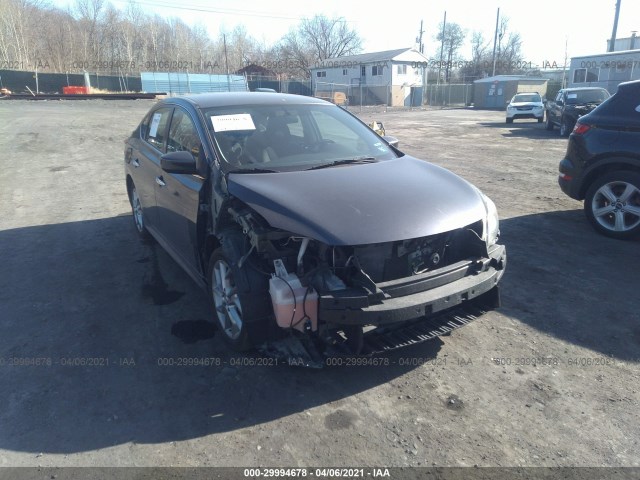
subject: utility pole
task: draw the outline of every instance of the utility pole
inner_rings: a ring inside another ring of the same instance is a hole
[[[493,56],[493,60],[492,61],[493,65],[492,76],[495,76],[496,64],[496,52],[497,42],[498,32],[499,22],[500,12],[500,8],[498,8],[497,11],[496,24],[494,36]]]
[[[418,48],[420,53],[424,53],[424,44],[422,43],[423,33],[424,33],[423,26],[423,20],[421,20],[419,35],[416,39],[417,40]]]
[[[427,71],[428,66],[425,64],[422,68],[422,95],[421,104],[424,106],[427,92],[427,75],[428,69]],[[423,27],[423,20],[421,20],[420,29],[419,35],[416,40],[417,40],[418,48],[420,53],[424,53],[424,45],[422,42],[424,32]]]
[[[563,74],[562,79],[561,88],[565,88],[566,86],[566,71],[568,56],[568,35],[565,40],[565,52],[563,70]]]
[[[440,78],[443,60],[444,46],[445,39],[446,23],[446,17],[447,15],[445,10],[444,15],[442,33],[441,48],[439,65],[438,74],[437,84],[441,83],[440,82]]]
[[[617,29],[619,17],[621,2],[621,0],[617,0],[613,28],[611,37],[608,51],[612,53],[615,49],[615,44],[617,32]]]
[[[228,62],[227,50],[226,39],[226,34],[223,34],[223,40],[225,59],[225,66],[227,78],[228,90],[230,93],[231,89]]]

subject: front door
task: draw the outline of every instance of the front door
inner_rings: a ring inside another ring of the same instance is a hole
[[[202,176],[195,174],[171,174],[161,171],[156,181],[157,228],[172,256],[188,271],[193,274],[203,274],[198,254],[197,241],[197,224],[201,193],[205,180]],[[178,151],[187,151],[192,153],[201,166],[205,157],[202,143],[193,120],[187,111],[180,107],[175,107],[167,138],[167,153]]]

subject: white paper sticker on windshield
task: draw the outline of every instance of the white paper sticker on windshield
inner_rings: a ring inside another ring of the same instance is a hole
[[[573,99],[577,98],[577,94],[575,93],[569,93],[567,96],[568,99]]]
[[[640,105],[638,105],[635,109],[636,112],[640,113]]]
[[[223,115],[211,116],[212,125],[215,132],[229,131],[250,130],[255,130],[256,128],[250,114],[234,114],[232,115]]]
[[[155,113],[153,116],[152,121],[150,126],[149,135],[150,137],[155,138],[157,134],[157,132],[161,118],[162,114],[160,113]]]

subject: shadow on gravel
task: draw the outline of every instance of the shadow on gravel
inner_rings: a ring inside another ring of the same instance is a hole
[[[395,380],[437,355],[443,343],[438,339],[388,354],[386,366],[330,366],[320,371],[277,365],[255,354],[232,356],[212,329],[206,296],[157,244],[143,245],[137,240],[130,215],[99,220],[0,231],[0,251],[4,253],[3,273],[0,277],[0,400],[0,449],[41,453],[70,453],[87,451],[130,442],[149,444],[196,438],[218,432],[232,431],[298,414],[329,429],[350,428],[356,421],[369,421],[357,411],[341,405],[341,399]],[[335,402],[335,409],[324,418],[304,413],[314,407]]]
[[[219,432],[233,431],[298,414],[329,429],[351,428],[356,421],[370,421],[340,402],[344,398],[393,381],[437,355],[443,343],[438,339],[388,354],[388,365],[331,367],[316,371],[282,365],[274,366],[257,355],[231,356],[211,328],[206,296],[157,245],[142,245],[135,236],[130,216],[72,223],[0,231],[0,249],[5,256],[0,285],[0,399],[0,448],[16,451],[58,453],[82,452],[130,442],[146,444],[185,440]],[[501,226],[510,261],[503,282],[503,314],[526,323],[547,334],[619,359],[640,359],[640,329],[637,310],[639,242],[618,242],[596,235],[579,210],[537,214],[503,220]],[[334,403],[335,410],[321,419],[311,408]],[[150,294],[143,285],[154,285],[156,295]],[[161,291],[170,292],[169,301],[159,297]],[[545,345],[536,345],[544,355]]]
[[[507,138],[512,137],[522,137],[532,139],[554,139],[566,142],[568,138],[560,137],[557,127],[552,131],[546,130],[544,123],[538,123],[535,121],[527,122],[523,120],[521,124],[517,121],[511,124],[494,122],[479,122],[478,124],[485,127],[504,130],[502,136]]]
[[[591,227],[581,209],[565,211],[556,211],[501,220],[501,243],[506,244],[509,258],[506,274],[502,281],[502,304],[501,313],[527,324],[547,334],[563,340],[621,360],[640,361],[640,329],[638,304],[640,253],[640,242],[614,240],[597,234]],[[544,354],[545,345],[537,345],[540,352]]]

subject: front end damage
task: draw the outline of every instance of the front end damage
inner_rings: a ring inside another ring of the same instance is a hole
[[[428,340],[465,325],[487,311],[499,306],[498,283],[504,272],[507,260],[505,246],[487,240],[486,230],[491,227],[484,219],[456,229],[424,237],[364,245],[329,245],[311,238],[299,236],[271,227],[262,217],[248,207],[239,204],[229,209],[231,216],[241,227],[247,238],[241,267],[254,269],[270,277],[270,294],[274,312],[275,335],[259,348],[263,353],[281,358],[297,365],[322,366],[325,358],[337,355],[369,355]]]

